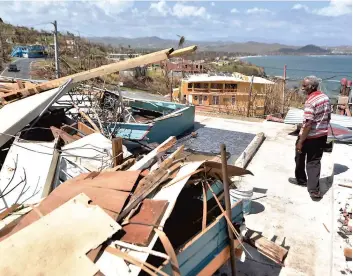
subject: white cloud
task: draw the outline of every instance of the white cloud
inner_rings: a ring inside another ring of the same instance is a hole
[[[235,8],[233,8],[233,10],[232,8],[230,12],[233,13],[239,13],[239,11]]]
[[[210,14],[208,14],[206,8],[204,7],[200,7],[184,4],[184,2],[178,2],[171,8],[168,6],[166,1],[165,0],[161,0],[161,1],[155,3],[151,3],[150,8],[150,10],[154,12],[156,16],[157,15],[165,16],[170,15],[179,18],[194,17],[207,18],[207,19],[211,18]]]
[[[309,10],[308,6],[300,4],[295,4],[292,8],[292,10],[300,10],[302,9],[308,12]]]
[[[211,2],[211,6],[215,6],[215,2]]]
[[[245,12],[248,14],[262,14],[271,13],[271,11],[265,8],[259,8],[255,7],[250,9],[249,9]]]
[[[313,13],[318,15],[335,17],[344,15],[351,14],[352,10],[352,1],[350,0],[331,0],[328,6],[323,8],[314,10]]]
[[[101,0],[99,1],[89,1],[89,4],[93,6],[93,7],[97,7],[101,9],[105,14],[109,15],[118,14],[124,11],[133,6],[133,1],[129,1],[109,0]],[[61,1],[64,2],[66,1]]]
[[[244,30],[249,31],[253,31],[254,29],[255,28],[249,27]]]
[[[239,20],[232,20],[231,23],[233,26],[240,27],[242,24],[243,23]]]
[[[152,10],[156,12],[160,15],[165,16],[167,16],[170,11],[170,10],[166,2],[167,1],[162,0],[160,1],[155,3],[151,3],[150,8],[150,10]]]
[[[206,7],[199,7],[188,5],[186,5],[182,3],[176,3],[173,7],[171,13],[174,16],[179,17],[177,18],[189,17],[193,16],[196,17],[210,18],[211,17],[207,12],[205,8]]]

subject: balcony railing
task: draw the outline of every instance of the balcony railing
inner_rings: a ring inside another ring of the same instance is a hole
[[[188,88],[188,92],[193,93],[226,93],[235,93],[240,92],[236,89],[225,89],[203,88]],[[244,90],[243,92],[245,92]]]

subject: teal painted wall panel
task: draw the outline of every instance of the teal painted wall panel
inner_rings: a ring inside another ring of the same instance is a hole
[[[228,243],[227,223],[224,217],[221,218],[216,225],[215,225],[208,231],[197,240],[189,247],[185,250],[177,254],[177,258],[180,266],[181,275],[186,276],[193,276],[200,272],[211,260],[225,248]],[[232,208],[232,221],[234,222],[241,223],[243,218],[242,205],[241,203]],[[163,270],[167,273],[171,273],[171,268],[172,267],[168,266]]]
[[[155,122],[153,127],[147,136],[149,142],[156,142],[160,143],[164,141],[171,136],[179,136],[189,129],[193,128],[194,124],[195,116],[195,106],[189,106],[185,108],[174,112],[183,114],[180,116],[168,118],[164,120],[160,120]]]

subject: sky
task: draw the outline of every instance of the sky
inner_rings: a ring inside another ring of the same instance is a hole
[[[97,1],[59,1],[55,0],[37,1],[8,1],[0,0],[0,16],[5,22],[17,25],[32,27],[37,29],[52,30],[51,22],[57,19],[59,31],[69,31],[75,34],[88,37],[92,36],[135,37],[156,36],[167,39],[178,39],[177,35],[183,35],[187,40],[198,41],[228,41],[241,42],[252,41],[293,45],[299,45],[314,44],[324,46],[352,45],[352,0],[312,1],[170,1],[121,1],[117,0]]]

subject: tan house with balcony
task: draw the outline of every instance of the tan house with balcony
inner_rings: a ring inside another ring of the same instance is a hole
[[[208,106],[217,106],[221,108],[228,108],[237,109],[239,114],[242,113],[246,113],[249,104],[251,77],[238,73],[234,73],[229,75],[210,75],[206,74],[192,75],[181,81],[180,88],[173,91],[173,99],[179,102],[191,103],[195,105]],[[264,96],[266,87],[274,85],[276,83],[260,77],[253,77],[251,104],[257,115],[264,115]]]

